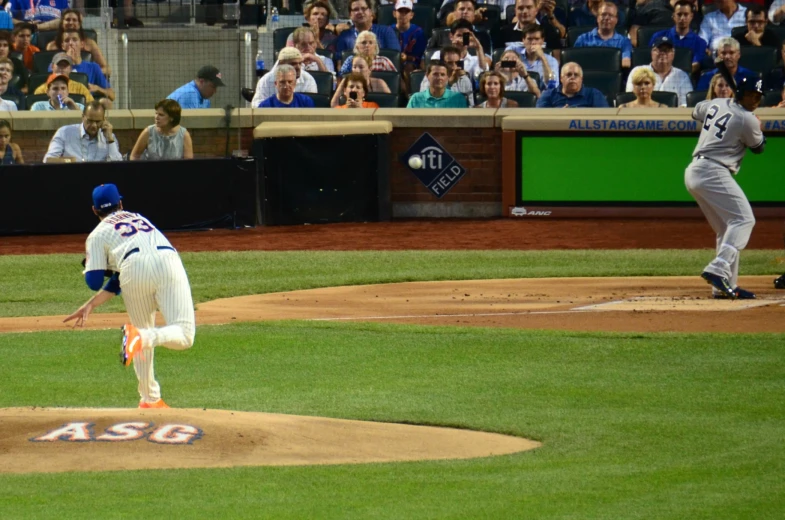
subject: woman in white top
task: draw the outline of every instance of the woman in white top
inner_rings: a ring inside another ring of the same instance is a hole
[[[165,99],[155,104],[155,124],[149,126],[143,130],[134,146],[129,158],[133,160],[145,159],[152,160],[181,159],[193,159],[193,144],[189,132],[179,124],[181,117],[181,107],[175,100]]]

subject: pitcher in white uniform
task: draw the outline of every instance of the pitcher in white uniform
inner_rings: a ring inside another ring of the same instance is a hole
[[[185,350],[193,345],[195,333],[194,307],[187,275],[177,252],[163,234],[141,215],[125,211],[117,188],[113,183],[97,186],[93,191],[93,211],[101,221],[86,239],[85,280],[90,288],[99,292],[63,321],[75,320],[74,326],[83,326],[91,311],[121,293],[130,319],[123,327],[121,362],[127,367],[132,361],[139,382],[140,408],[169,408],[161,398],[160,387],[154,376],[154,348],[160,346],[176,350]],[[166,323],[164,327],[155,328],[155,311],[159,309]],[[115,271],[104,285],[105,270]]]

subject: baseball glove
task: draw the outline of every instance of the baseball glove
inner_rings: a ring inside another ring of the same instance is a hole
[[[114,271],[107,269],[108,270],[104,270],[104,277],[112,277],[115,273]],[[86,267],[86,258],[83,258],[81,262],[82,268]]]
[[[777,289],[785,289],[785,274],[784,274],[774,280],[774,287]]]

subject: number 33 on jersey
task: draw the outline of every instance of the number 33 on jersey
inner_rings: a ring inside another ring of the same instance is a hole
[[[138,214],[121,210],[102,220],[89,236],[86,243],[86,271],[110,269],[116,271],[121,271],[121,264],[130,254],[138,252],[145,253],[152,253],[161,248],[173,248],[165,236],[145,218]]]

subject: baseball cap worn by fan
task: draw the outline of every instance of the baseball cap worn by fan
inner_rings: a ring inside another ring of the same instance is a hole
[[[209,65],[203,67],[198,71],[197,76],[198,79],[203,79],[211,82],[217,87],[225,86],[222,80],[222,74],[216,67]]]
[[[662,46],[667,46],[673,48],[674,46],[673,42],[667,35],[663,35],[652,42],[652,48],[658,48]]]
[[[398,0],[395,4],[395,11],[403,9],[410,11],[413,10],[413,4],[412,0]]]
[[[46,84],[48,88],[53,82],[57,80],[61,80],[68,84],[69,80],[68,76],[61,74],[53,73],[48,76]]]
[[[93,206],[98,210],[103,210],[110,207],[118,205],[122,199],[122,198],[115,184],[103,184],[98,186],[94,189],[92,194],[93,200]]]
[[[297,48],[293,47],[285,47],[279,51],[278,59],[279,61],[294,60],[302,60],[302,54]]]
[[[74,61],[67,53],[63,52],[59,52],[53,56],[51,63],[52,65],[56,65],[63,61],[67,61],[70,65],[74,66]]]

